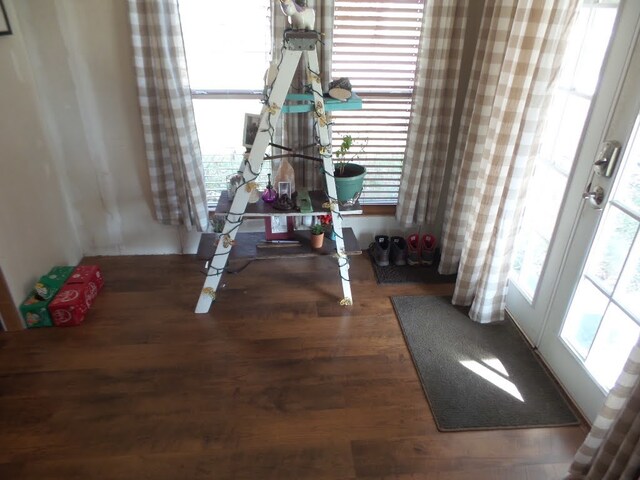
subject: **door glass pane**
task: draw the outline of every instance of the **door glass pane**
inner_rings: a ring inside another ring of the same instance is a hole
[[[613,386],[623,367],[633,346],[637,341],[640,327],[616,305],[611,303],[603,320],[595,341],[585,363],[589,371],[598,383],[607,390]]]
[[[564,176],[568,175],[572,166],[582,133],[591,102],[591,98],[585,98],[574,94],[568,96],[564,111],[562,117],[562,122],[558,129],[551,134],[556,135],[555,150],[554,155],[551,157],[557,169],[564,174]],[[564,183],[559,191],[560,195],[564,192]]]
[[[522,248],[517,249],[514,263],[512,268],[519,272],[519,280],[521,288],[532,293],[534,291],[543,266],[542,262],[544,255],[548,247],[548,242],[544,239],[533,230],[529,228],[526,233],[529,242],[526,249]]]
[[[624,206],[640,216],[640,135],[637,133],[640,126],[640,121],[637,120],[634,141],[629,146],[626,154],[628,157],[620,183],[615,195],[616,202]]]
[[[561,333],[561,338],[565,340],[583,359],[587,358],[591,346],[598,330],[599,325],[608,303],[608,298],[589,281],[583,277],[573,299],[571,306]]]
[[[611,296],[633,241],[637,228],[637,222],[616,207],[610,207],[600,228],[593,248],[589,256],[589,260],[586,269],[587,275]]]
[[[575,73],[575,86],[578,91],[591,96],[594,94],[597,84],[601,64],[605,54],[617,12],[617,8],[599,8],[595,5],[582,7],[591,9],[583,45]]]
[[[636,237],[635,244],[627,261],[619,283],[614,294],[614,298],[621,306],[627,310],[638,319],[640,319],[640,240]]]
[[[582,357],[585,367],[597,382],[607,391],[612,387],[640,333],[640,217],[634,211],[637,192],[638,169],[637,146],[639,142],[640,115],[636,120],[632,135],[628,142],[629,146],[622,158],[615,186],[597,231],[595,240],[587,259],[585,270],[569,310],[561,336],[570,347]]]
[[[533,300],[556,223],[560,202],[564,194],[568,176],[574,161],[587,116],[598,81],[603,60],[611,35],[617,11],[617,1],[605,3],[584,2],[569,38],[557,89],[554,93],[541,138],[540,150],[528,191],[515,245],[514,259],[509,278],[529,301]]]

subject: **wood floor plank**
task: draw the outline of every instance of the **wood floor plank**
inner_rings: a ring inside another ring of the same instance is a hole
[[[216,303],[207,315],[192,313],[202,284],[202,262],[191,256],[87,257],[83,263],[101,265],[106,284],[81,327],[9,332],[0,335],[0,478],[217,479],[442,479],[541,479],[561,476],[586,432],[585,426],[440,434],[437,430],[389,299],[391,295],[451,295],[453,285],[378,285],[366,256],[353,257],[351,267],[354,306],[337,305],[342,294],[334,258],[317,258],[253,262],[238,274],[224,274]]]

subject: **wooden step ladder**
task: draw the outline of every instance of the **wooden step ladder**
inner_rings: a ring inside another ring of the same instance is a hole
[[[319,140],[319,151],[322,161],[329,201],[323,206],[331,212],[335,235],[336,253],[344,297],[340,301],[340,305],[352,305],[352,297],[349,276],[349,264],[345,249],[342,227],[342,217],[340,213],[335,182],[333,175],[332,151],[321,83],[316,46],[320,39],[320,32],[301,30],[286,30],[284,36],[283,55],[274,81],[267,89],[267,97],[261,112],[259,128],[248,158],[243,161],[239,170],[242,180],[235,194],[214,254],[209,266],[207,274],[195,311],[197,313],[207,313],[216,297],[216,291],[247,207],[251,192],[257,188],[256,179],[260,173],[266,150],[272,140],[276,125],[298,66],[302,57],[306,58],[307,72],[307,81],[311,86],[313,101],[311,112],[315,117],[315,123]]]

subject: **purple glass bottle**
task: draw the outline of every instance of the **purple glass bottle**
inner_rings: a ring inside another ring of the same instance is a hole
[[[270,203],[274,202],[277,198],[277,193],[273,187],[271,183],[271,174],[268,174],[268,183],[263,193],[262,194],[262,200],[266,203]]]

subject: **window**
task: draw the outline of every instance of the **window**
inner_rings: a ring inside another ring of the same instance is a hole
[[[221,192],[226,189],[226,177],[237,172],[245,151],[242,140],[245,113],[260,114],[264,74],[270,61],[271,39],[270,5],[268,0],[245,0],[242,4],[242,15],[238,17],[238,4],[234,2],[222,2],[206,0],[180,0],[179,5],[196,121],[203,158],[207,196],[210,206],[214,207]],[[266,174],[270,172],[270,162],[265,162],[258,182],[266,186]]]
[[[343,135],[349,134],[359,143],[366,142],[366,151],[357,158],[368,170],[361,202],[367,204],[396,204],[406,143],[421,26],[423,0],[402,0],[375,2],[336,0],[334,33],[332,78],[348,77],[356,93],[363,99],[364,109],[357,111],[340,111],[333,114],[333,145],[339,145]],[[242,132],[245,113],[259,113],[261,108],[262,81],[271,56],[271,13],[269,0],[248,0],[243,3],[241,25],[237,19],[237,3],[205,0],[180,0],[180,12],[197,124],[205,171],[205,181],[210,205],[215,205],[221,191],[225,189],[227,176],[236,172],[242,160]],[[265,161],[259,183],[265,186],[270,164]]]
[[[339,146],[343,135],[350,134],[358,145],[366,141],[366,149],[357,160],[368,169],[360,202],[364,204],[396,204],[406,144],[423,11],[423,0],[404,0],[369,2],[361,0],[335,0],[335,17],[332,64],[332,78],[349,77],[354,90],[363,100],[363,109],[355,111],[338,111],[333,113],[332,141],[334,150]]]

